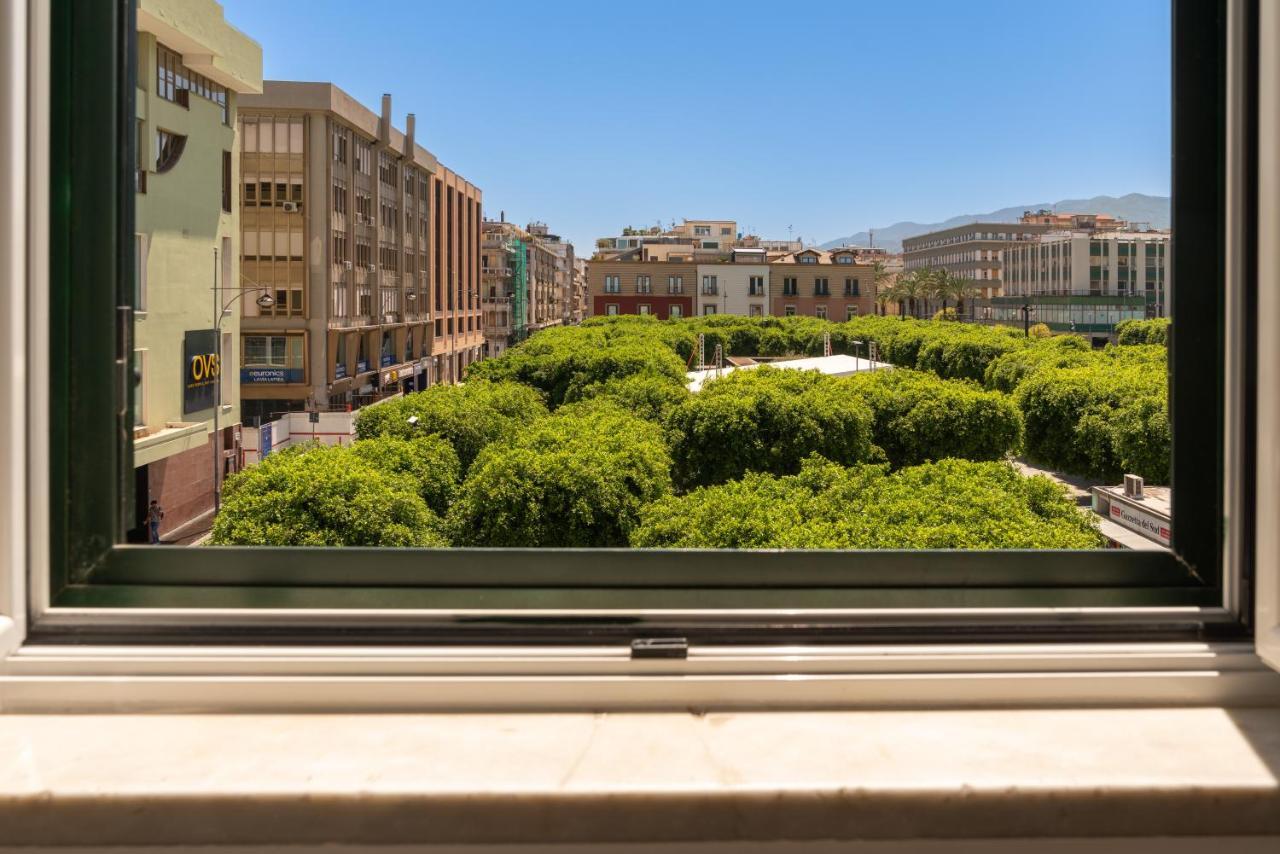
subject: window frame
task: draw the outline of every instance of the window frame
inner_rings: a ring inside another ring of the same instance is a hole
[[[35,636],[47,638],[74,630],[81,640],[122,625],[120,608],[130,608],[129,633],[209,631],[212,624],[240,629],[279,606],[329,608],[338,604],[376,609],[399,606],[439,618],[415,625],[415,637],[426,637],[433,626],[441,637],[559,637],[585,643],[581,614],[613,614],[607,633],[624,637],[699,624],[707,637],[828,637],[842,629],[865,632],[954,625],[990,638],[998,625],[1092,637],[1102,628],[1145,635],[1240,633],[1240,612],[1222,603],[1223,585],[1206,585],[1194,570],[1220,572],[1222,532],[1212,525],[1180,527],[1174,538],[1177,555],[1091,553],[1084,573],[1077,552],[863,552],[854,566],[845,552],[766,553],[557,550],[371,550],[365,554],[388,572],[377,588],[281,588],[271,582],[297,580],[295,560],[284,561],[273,576],[255,575],[246,586],[207,587],[214,561],[258,570],[271,549],[184,550],[180,568],[171,549],[111,546],[129,509],[130,446],[122,441],[114,402],[132,350],[128,325],[119,322],[129,294],[89,288],[79,312],[67,312],[67,294],[93,270],[114,270],[117,283],[131,281],[129,255],[119,251],[121,225],[132,223],[133,181],[128,133],[84,134],[86,123],[108,129],[132,114],[132,87],[119,85],[129,74],[132,21],[122,21],[121,9],[100,3],[101,9],[77,10],[75,21],[52,15],[52,35],[75,46],[67,63],[49,74],[54,106],[50,132],[56,156],[77,145],[68,128],[68,91],[87,92],[76,115],[79,138],[109,141],[83,150],[89,179],[76,188],[99,204],[53,210],[49,218],[48,297],[37,318],[66,317],[73,335],[35,334],[33,355],[46,346],[75,366],[99,371],[91,383],[78,376],[75,396],[67,393],[66,377],[53,377],[35,417],[47,417],[49,470],[34,469],[53,499],[48,519],[35,516],[35,568],[45,559],[50,572],[32,574],[31,618]],[[1220,238],[1222,171],[1202,168],[1206,148],[1221,155],[1213,124],[1206,140],[1204,110],[1222,106],[1214,74],[1190,74],[1184,65],[1175,111],[1175,233],[1191,233],[1205,221]],[[1222,388],[1198,346],[1218,334],[1203,328],[1200,335],[1180,335],[1171,345],[1171,370],[1196,379],[1178,388],[1182,401],[1173,416],[1182,440],[1175,444],[1175,480],[1192,479],[1196,468],[1220,470],[1176,451],[1204,438],[1204,408],[1186,402],[1215,404]],[[1212,60],[1222,51],[1212,43],[1219,33],[1188,0],[1175,0],[1175,42]],[[311,583],[348,571],[351,553],[300,550],[308,557]],[[1216,289],[1174,295],[1179,316],[1222,316]],[[1213,481],[1206,493],[1175,492],[1175,514],[1188,519],[1197,510],[1220,508],[1225,498]],[[455,579],[463,565],[475,585],[443,596],[440,588],[422,588],[409,598],[395,580]],[[382,622],[395,614],[326,614],[325,632],[337,623]],[[196,626],[175,624],[171,609],[213,604]],[[82,248],[78,265],[67,263],[67,233],[74,228]],[[895,572],[895,588],[870,577],[866,561]],[[790,636],[779,624],[779,606],[804,615],[802,628],[789,616]],[[46,165],[55,180],[64,179],[66,157],[50,156]],[[574,567],[594,571],[592,586],[575,586]],[[87,357],[115,351],[125,354],[95,369]],[[85,441],[69,443],[66,426],[74,421]],[[1220,263],[1220,253],[1196,253],[1200,265]],[[520,625],[511,623],[512,603],[542,607],[519,609]],[[517,573],[496,558],[539,568]],[[106,44],[94,34],[115,33],[119,44]],[[1197,142],[1179,152],[1178,138]],[[82,262],[87,252],[106,266]],[[636,619],[617,621],[618,608]],[[94,221],[85,212],[108,210]],[[1108,587],[1091,586],[1105,576]]]

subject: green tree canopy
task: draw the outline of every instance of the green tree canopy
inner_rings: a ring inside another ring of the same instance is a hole
[[[705,384],[700,392],[673,410],[667,420],[667,438],[672,449],[674,482],[683,489],[734,479],[751,470],[787,475],[798,471],[801,461],[814,452],[839,463],[851,464],[872,459],[872,414],[866,403],[835,379],[811,371],[783,370],[763,366],[753,370],[739,370]]]
[[[405,547],[410,546],[448,546],[440,520],[419,495],[419,485],[412,477],[394,474],[370,464],[348,448],[312,446],[278,452],[227,479],[220,512],[215,520],[211,540],[214,545],[331,546]]]
[[[439,385],[424,391],[363,408],[357,414],[355,424],[358,438],[365,439],[386,435],[406,439],[433,434],[441,436],[452,445],[464,470],[469,466],[481,449],[491,442],[511,437],[523,426],[547,414],[547,410],[538,391],[519,383],[470,380],[459,385]],[[417,418],[416,423],[410,424],[410,418]]]
[[[354,455],[375,468],[392,475],[409,476],[417,486],[417,491],[429,508],[439,515],[446,513],[459,483],[461,468],[458,457],[451,444],[442,436],[432,434],[406,439],[385,435],[354,442],[350,448]]]
[[[670,491],[670,459],[657,425],[603,401],[566,405],[559,413],[531,424],[511,440],[490,445],[477,458],[452,507],[448,523],[458,545],[525,547],[596,547],[625,546],[642,507]]]
[[[698,489],[686,495],[667,497],[648,506],[631,538],[633,546],[646,548],[931,549],[1088,549],[1103,545],[1094,521],[1074,506],[1061,486],[1042,476],[1024,477],[1005,462],[977,462],[949,459],[888,473],[884,466],[858,466],[846,469],[812,457],[797,475],[782,477],[752,472],[739,481]]]

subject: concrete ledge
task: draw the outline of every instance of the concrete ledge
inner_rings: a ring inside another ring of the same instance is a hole
[[[1108,837],[1280,836],[1280,710],[1203,708],[938,712],[811,712],[727,714],[12,716],[0,718],[0,825],[7,845],[283,844],[560,844],[802,840],[951,840]]]

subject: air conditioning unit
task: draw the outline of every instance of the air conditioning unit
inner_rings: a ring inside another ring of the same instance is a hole
[[[349,260],[344,262],[345,269],[349,271],[353,269],[353,263]]]
[[[378,268],[376,264],[369,264],[368,266],[368,270],[372,272],[376,272]]]
[[[299,203],[286,201],[282,203],[283,212],[298,212],[300,205]]]

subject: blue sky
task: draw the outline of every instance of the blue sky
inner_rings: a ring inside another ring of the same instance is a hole
[[[419,141],[483,190],[486,213],[519,222],[541,219],[584,249],[595,237],[675,218],[733,218],[765,237],[786,237],[788,224],[809,243],[903,220],[926,222],[1035,201],[1169,191],[1169,0],[1078,0],[1068,5],[1012,0],[881,0],[877,2],[507,2],[503,0],[223,0],[228,20],[262,43],[267,78],[332,81],[375,110],[382,92],[391,92],[397,127],[407,112],[416,112]]]

